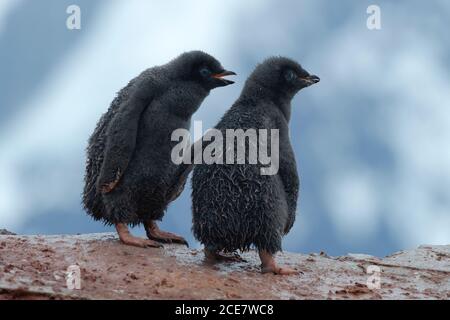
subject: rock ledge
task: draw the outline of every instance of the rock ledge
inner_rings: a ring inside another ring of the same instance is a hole
[[[340,257],[331,257],[324,254],[308,254],[281,253],[276,257],[280,263],[296,268],[301,272],[298,276],[279,276],[259,273],[259,262],[255,251],[243,254],[247,262],[208,265],[203,260],[203,252],[178,245],[165,245],[165,249],[143,249],[121,245],[113,233],[97,234],[45,236],[28,236],[0,235],[0,299],[291,299],[450,299],[450,246],[421,246],[414,250],[398,252],[382,259],[362,254],[351,254]],[[79,270],[80,282],[76,282],[76,275]],[[377,289],[377,275],[379,275],[379,288]],[[78,283],[81,288],[76,290]]]

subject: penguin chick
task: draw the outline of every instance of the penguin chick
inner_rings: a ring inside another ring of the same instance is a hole
[[[291,111],[291,101],[298,91],[320,81],[318,77],[307,72],[295,61],[281,57],[272,57],[259,64],[247,80],[239,98],[225,114],[216,127],[225,138],[227,129],[254,129],[259,136],[259,129],[266,129],[269,136],[272,129],[279,129],[279,169],[274,175],[262,175],[260,170],[263,166],[259,160],[256,164],[249,164],[247,151],[245,164],[201,164],[194,167],[192,181],[193,221],[193,234],[205,247],[205,254],[208,259],[227,259],[225,253],[248,250],[251,246],[255,246],[259,253],[262,264],[262,272],[272,272],[276,274],[291,274],[297,272],[292,269],[279,267],[274,260],[274,254],[281,250],[281,238],[288,233],[294,223],[299,187],[299,181],[294,153],[289,139],[289,123]],[[238,145],[233,141],[235,156]],[[278,150],[269,150],[268,154],[273,154]],[[243,143],[247,145],[246,151],[250,149],[245,139]],[[227,147],[223,144],[223,151]]]
[[[83,201],[85,210],[96,220],[100,220],[109,225],[114,224],[121,240],[125,244],[143,247],[160,247],[160,242],[188,243],[180,236],[159,230],[155,220],[161,220],[169,203],[178,197],[183,189],[188,173],[192,166],[174,164],[171,159],[171,150],[177,142],[171,141],[171,134],[176,129],[189,129],[191,117],[212,89],[234,83],[222,77],[236,73],[225,70],[215,58],[201,51],[193,51],[182,54],[165,65],[149,68],[130,81],[126,87],[119,91],[106,113],[102,116],[88,142]],[[131,236],[127,225],[133,225],[144,224],[149,240]]]

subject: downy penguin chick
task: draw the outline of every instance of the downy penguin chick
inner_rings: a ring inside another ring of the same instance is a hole
[[[115,226],[121,241],[125,244],[142,247],[161,247],[160,242],[188,243],[182,237],[159,229],[155,221],[161,220],[169,203],[178,197],[183,190],[187,175],[185,170],[190,170],[192,166],[174,164],[171,160],[171,151],[176,142],[170,141],[173,130],[182,128],[189,129],[191,117],[212,89],[234,83],[222,77],[235,73],[225,70],[215,58],[201,51],[193,51],[182,54],[167,64],[147,69],[120,90],[107,111],[101,118],[88,142],[83,203],[86,211],[96,220],[101,220],[106,224]],[[148,239],[139,238],[129,234],[128,225],[144,224]]]
[[[255,165],[249,163],[249,143],[247,139],[240,142],[246,146],[245,164],[201,164],[194,167],[192,181],[193,221],[193,231],[196,238],[204,245],[207,258],[218,259],[228,258],[223,253],[246,250],[253,246],[258,250],[262,264],[262,272],[272,272],[276,274],[293,274],[295,270],[279,267],[274,260],[274,254],[281,249],[281,238],[289,232],[294,223],[299,189],[299,181],[294,153],[290,143],[289,130],[289,122],[291,114],[291,101],[297,92],[302,89],[320,81],[317,76],[311,75],[296,62],[290,59],[281,57],[272,57],[259,64],[247,80],[239,98],[225,114],[216,127],[225,138],[227,129],[255,130],[259,140],[259,129],[266,129],[269,137],[272,129],[278,129],[279,137],[279,168],[275,174],[262,175],[260,158]],[[267,154],[273,156],[278,150],[269,150]],[[237,154],[237,145],[233,140],[235,158]],[[271,140],[267,140],[267,146],[271,147]],[[221,150],[226,150],[225,141]]]

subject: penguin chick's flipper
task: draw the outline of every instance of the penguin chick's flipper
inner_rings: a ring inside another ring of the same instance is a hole
[[[173,233],[168,232],[160,230],[158,226],[154,220],[151,220],[144,224],[144,227],[146,231],[147,237],[152,240],[154,240],[165,243],[174,243],[185,244],[188,248],[189,246],[188,242],[184,239],[184,238]]]
[[[122,103],[114,117],[108,126],[106,135],[107,139],[104,154],[104,159],[97,182],[98,189],[105,193],[111,192],[117,185],[122,175],[127,167],[135,149],[139,121],[143,112],[150,103],[152,99],[151,94],[152,90],[150,85],[144,82],[136,85],[130,98]]]
[[[120,239],[122,243],[133,246],[145,248],[153,247],[158,248],[162,247],[163,246],[159,243],[155,241],[147,239],[145,239],[133,236],[129,231],[128,227],[124,224],[123,223],[119,223],[115,225]]]
[[[290,275],[299,274],[299,271],[298,271],[294,269],[283,267],[279,267],[275,261],[273,255],[268,252],[264,250],[260,250],[259,253],[260,258],[262,263],[261,268],[261,272],[264,273],[273,273],[279,275]]]
[[[176,174],[175,175],[174,183],[172,185],[168,190],[166,194],[166,197],[170,203],[179,197],[183,191],[188,177],[193,168],[193,164],[186,165],[182,164],[178,169]]]
[[[209,262],[217,262],[221,261],[230,262],[247,262],[246,260],[242,258],[239,254],[236,253],[226,254],[222,252],[212,250],[205,248],[204,251],[206,260]]]

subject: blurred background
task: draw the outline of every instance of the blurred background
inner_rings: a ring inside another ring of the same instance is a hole
[[[293,101],[291,136],[301,176],[300,198],[296,223],[284,242],[284,250],[309,253],[323,250],[332,255],[360,252],[381,256],[422,244],[450,244],[450,44],[448,37],[450,1],[327,1],[323,0],[295,1],[232,1],[44,0],[40,1],[0,0],[0,227],[22,234],[50,234],[113,231],[83,213],[81,200],[87,140],[101,114],[106,111],[116,92],[132,78],[148,67],[165,63],[183,51],[201,49],[217,57],[225,67],[238,72],[235,85],[213,91],[195,115],[193,120],[202,120],[204,129],[214,126],[221,116],[238,96],[246,77],[258,62],[271,55],[286,55],[299,61],[305,69],[321,77],[321,83],[303,91]],[[193,247],[199,247],[191,235],[190,184],[180,198],[170,206],[161,227],[187,237]],[[67,6],[75,4],[81,8],[81,30],[70,30],[66,28]],[[368,30],[366,8],[373,3],[381,7],[381,30]],[[133,232],[143,235],[143,229],[137,228]]]

